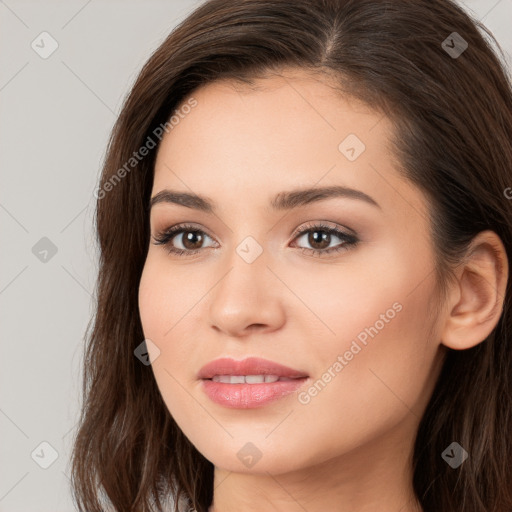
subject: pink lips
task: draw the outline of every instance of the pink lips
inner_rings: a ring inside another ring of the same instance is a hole
[[[301,371],[293,369],[265,359],[251,357],[240,361],[229,358],[223,358],[215,360],[202,367],[198,374],[198,378],[202,380],[202,387],[208,397],[215,403],[231,408],[256,408],[283,397],[295,391],[308,380],[308,375]],[[241,383],[218,382],[210,379],[217,376],[272,376],[286,379],[272,382],[250,383],[245,382]]]
[[[223,358],[217,359],[203,366],[199,372],[198,378],[203,379],[210,379],[216,375],[276,375],[280,377],[295,378],[307,377],[306,373],[293,369],[265,359],[251,357],[240,361],[229,358]]]

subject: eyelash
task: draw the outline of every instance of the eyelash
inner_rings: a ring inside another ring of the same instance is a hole
[[[345,242],[337,246],[322,250],[318,249],[312,249],[305,247],[300,247],[301,251],[316,255],[322,257],[327,254],[336,253],[357,245],[359,240],[356,236],[345,233],[338,229],[321,223],[308,226],[294,235],[294,240],[307,233],[312,232],[319,231],[334,235]],[[167,246],[168,252],[179,256],[183,255],[190,256],[204,249],[186,250],[173,247],[169,244],[176,235],[185,232],[195,232],[212,238],[208,234],[194,226],[189,224],[179,224],[158,233],[153,237],[155,245],[162,245]]]

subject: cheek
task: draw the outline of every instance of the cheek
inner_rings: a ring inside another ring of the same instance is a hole
[[[176,294],[172,292],[176,287],[171,286],[171,282],[167,279],[165,269],[158,262],[158,258],[151,257],[151,250],[144,267],[139,286],[139,310],[144,337],[152,341],[158,348],[158,358],[151,357],[152,362],[151,367],[155,380],[168,410],[176,420],[175,412],[179,412],[188,409],[182,391],[177,382],[182,380],[176,373],[176,350],[180,345],[175,343],[173,347],[169,342],[174,334],[173,325],[177,320],[173,312],[176,310]]]
[[[428,319],[428,312],[434,292],[434,278],[424,261],[418,261],[417,255],[390,251],[395,258],[381,259],[370,264],[366,260],[359,273],[354,266],[337,281],[332,279],[329,289],[334,291],[326,296],[319,292],[310,297],[322,313],[322,319],[334,333],[326,333],[318,343],[310,345],[311,360],[315,370],[315,380],[298,399],[304,409],[296,416],[297,426],[306,429],[311,418],[327,418],[318,425],[334,443],[350,443],[351,436],[356,432],[361,436],[376,436],[376,430],[382,431],[411,414],[420,417],[435,378],[434,361],[439,347],[434,336],[430,336],[433,320]],[[335,435],[328,432],[332,425],[338,425]],[[347,293],[342,293],[342,284]]]
[[[142,274],[139,286],[139,309],[144,335],[149,338],[153,337],[161,342],[172,339],[175,324],[182,321],[186,323],[188,318],[184,318],[193,305],[198,303],[201,296],[201,276],[197,270],[190,271],[186,266],[168,264],[165,254],[158,254],[150,249]]]
[[[169,270],[158,263],[158,259],[149,255],[142,273],[139,288],[139,310],[144,337],[151,340],[159,349],[158,359],[152,359],[152,368],[159,387],[167,372],[173,376],[175,372],[174,363],[180,360],[178,352],[183,344],[173,343],[173,339],[180,326],[179,322],[175,328],[178,319],[184,314],[179,314],[181,309],[180,305],[185,301],[182,290],[176,282],[170,279]]]
[[[197,315],[200,315],[200,299],[205,294],[204,285],[208,276],[201,278],[198,271],[191,272],[184,266],[169,264],[165,255],[155,254],[150,249],[142,274],[139,286],[139,310],[144,337],[151,340],[159,349],[159,354],[151,366],[158,386],[169,410],[173,414],[187,409],[187,393],[182,388],[197,384],[194,373],[199,369],[190,367],[194,361],[200,361],[203,347],[200,338],[201,333],[197,331]],[[203,288],[199,285],[203,279]]]
[[[393,238],[390,233],[373,246],[368,246],[351,257],[345,268],[332,272],[330,281],[324,280],[315,295],[315,304],[322,317],[334,333],[325,337],[327,343],[320,346],[328,353],[350,350],[355,339],[361,347],[360,356],[365,352],[369,356],[373,354],[378,361],[385,361],[417,350],[417,342],[423,347],[429,326],[427,315],[430,301],[434,292],[433,258],[428,238],[409,234],[409,240],[404,240],[405,235]]]
[[[151,256],[148,256],[142,274],[139,286],[139,311],[143,330],[146,338],[160,338],[165,331],[165,327],[168,323],[169,315],[165,313],[171,305],[169,302],[172,297],[171,290],[167,287],[165,282],[161,278],[162,275],[157,265],[155,265]]]

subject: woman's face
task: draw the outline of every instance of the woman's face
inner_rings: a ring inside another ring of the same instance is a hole
[[[156,160],[150,221],[152,237],[140,284],[139,301],[143,331],[148,343],[155,379],[171,415],[196,448],[217,467],[239,472],[278,473],[310,467],[368,445],[378,454],[378,441],[386,439],[391,451],[412,438],[437,378],[441,353],[438,327],[442,319],[429,317],[434,297],[434,258],[424,194],[400,177],[387,145],[393,129],[389,120],[353,100],[340,98],[333,89],[312,76],[297,72],[286,79],[274,77],[258,81],[259,89],[235,88],[226,81],[206,85],[192,94],[198,105],[183,110],[178,122],[163,138]],[[212,368],[207,381],[199,377],[201,368],[218,358],[261,358],[296,370],[301,379],[281,380],[287,374],[268,365]],[[282,376],[278,382],[239,383],[240,378],[218,383],[216,375],[259,375],[250,382]],[[184,230],[164,237],[169,228],[185,224]],[[326,193],[297,191],[327,189]]]

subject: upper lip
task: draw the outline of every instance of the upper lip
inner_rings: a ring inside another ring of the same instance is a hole
[[[280,377],[293,378],[309,377],[306,373],[277,363],[269,360],[254,357],[250,357],[239,361],[229,358],[219,358],[208,363],[201,368],[198,374],[198,379],[210,379],[217,375],[245,376],[250,375],[275,375]]]

